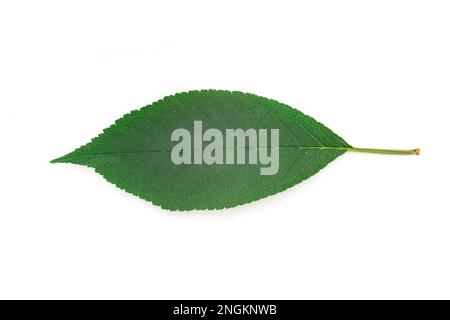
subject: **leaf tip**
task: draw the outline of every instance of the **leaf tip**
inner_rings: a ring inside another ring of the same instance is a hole
[[[420,148],[416,148],[415,150],[415,154],[418,155],[420,155]]]
[[[65,161],[63,161],[64,157],[59,157],[57,158],[56,158],[52,160],[49,161],[49,163],[61,163]]]

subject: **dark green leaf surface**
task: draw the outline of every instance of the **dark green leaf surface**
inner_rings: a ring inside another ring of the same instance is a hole
[[[52,161],[78,164],[91,167],[116,186],[166,209],[175,210],[214,209],[227,208],[243,204],[272,195],[295,185],[313,175],[351,147],[341,138],[325,126],[299,111],[279,102],[247,93],[212,90],[203,90],[177,94],[165,98],[126,115],[117,121],[89,143],[62,157]],[[237,164],[233,165],[207,164],[175,165],[171,160],[171,150],[178,143],[171,140],[171,133],[178,128],[185,128],[192,132],[194,121],[203,121],[203,129],[216,128],[223,132],[230,128],[279,129],[279,171],[273,175],[260,175],[261,164]]]

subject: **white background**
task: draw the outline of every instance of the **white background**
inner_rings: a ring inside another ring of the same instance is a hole
[[[162,1],[2,1],[0,7],[0,128],[1,139],[0,262],[0,298],[178,298],[292,299],[311,298],[450,298],[449,128],[450,89],[450,6],[449,1]],[[422,148],[422,156],[393,156],[347,153],[309,180],[278,195],[237,208],[215,212],[172,213],[115,188],[89,168],[66,164],[49,164],[50,159],[63,155],[89,140],[123,114],[179,91],[208,88],[239,90],[266,96],[294,106],[327,125],[355,147]]]

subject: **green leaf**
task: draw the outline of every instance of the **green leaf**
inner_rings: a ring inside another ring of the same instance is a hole
[[[277,101],[247,93],[212,90],[204,90],[175,94],[125,115],[87,144],[64,156],[50,162],[55,163],[72,163],[92,167],[108,181],[120,188],[166,209],[173,210],[213,209],[228,208],[254,201],[277,193],[293,186],[317,173],[329,163],[347,151],[401,154],[418,154],[418,150],[391,150],[354,148],[325,126],[299,111]],[[240,144],[230,137],[234,144],[227,144],[227,129],[239,129],[256,132],[256,145],[247,140]],[[189,141],[178,136],[178,140],[172,141],[172,132],[182,128],[186,129],[192,137]],[[210,128],[217,129],[222,135],[223,143],[221,146],[219,135],[203,142],[203,134]],[[176,164],[172,157],[175,146],[182,142],[185,148],[174,156],[184,157],[185,163]],[[237,164],[238,154],[245,155],[244,163]],[[205,154],[215,157],[216,162],[209,164]],[[202,131],[194,131],[194,121],[198,125],[201,121]],[[274,130],[278,129],[278,141],[270,139],[277,137]],[[213,140],[215,148],[206,148]],[[268,156],[272,157],[271,162],[266,161]],[[188,153],[188,141],[191,145]],[[223,159],[220,165],[219,157]]]

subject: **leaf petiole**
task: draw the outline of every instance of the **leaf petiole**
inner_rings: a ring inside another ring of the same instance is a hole
[[[362,148],[355,148],[351,147],[353,148],[346,148],[346,151],[358,152],[369,153],[388,154],[395,155],[419,155],[420,153],[420,148],[413,149],[409,150],[387,149],[382,149]]]

